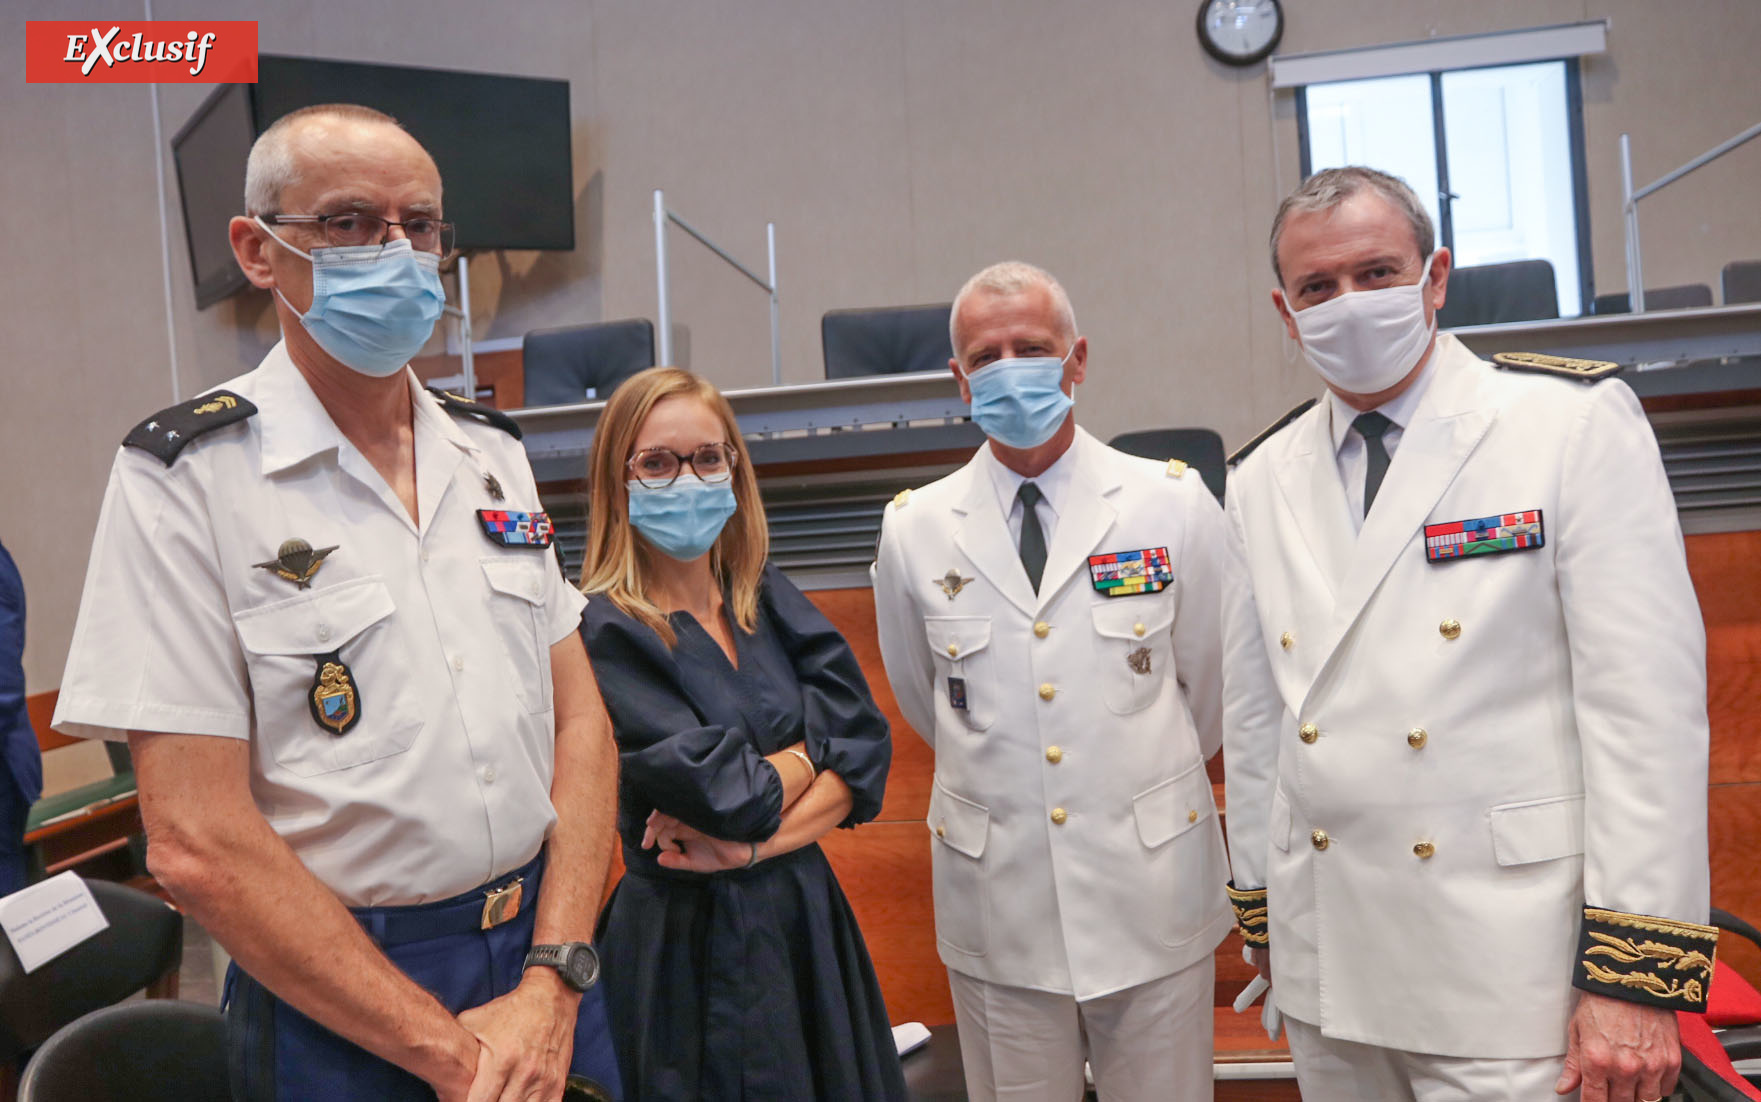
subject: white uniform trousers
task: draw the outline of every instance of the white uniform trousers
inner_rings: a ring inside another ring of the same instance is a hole
[[[1495,1099],[1505,1102],[1577,1102],[1579,1091],[1560,1097],[1553,1088],[1563,1067],[1564,1055],[1540,1059],[1486,1059],[1447,1057],[1399,1050],[1325,1037],[1317,1027],[1285,1015],[1283,1021],[1304,1102],[1480,1102]]]
[[[1090,1063],[1100,1102],[1208,1102],[1213,1096],[1213,1034],[1214,958],[1208,956],[1177,973],[1092,1000],[991,983],[949,970],[968,1094],[972,1102],[1073,1102],[1084,1097],[1084,1058]]]

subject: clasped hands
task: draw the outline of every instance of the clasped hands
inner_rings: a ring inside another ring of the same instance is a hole
[[[462,1074],[449,1083],[434,1083],[440,1102],[558,1102],[562,1097],[571,1061],[576,1018],[581,996],[566,985],[554,968],[527,969],[519,984],[510,992],[487,1003],[463,1011],[456,1017],[463,1034],[458,1039],[458,1059],[473,1068],[468,1081]]]
[[[748,866],[753,852],[750,843],[728,841],[706,835],[669,814],[656,810],[648,816],[640,849],[659,848],[657,862],[664,868],[702,873],[709,873]]]

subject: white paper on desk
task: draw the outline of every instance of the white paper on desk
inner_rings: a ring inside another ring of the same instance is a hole
[[[928,1043],[931,1038],[930,1032],[922,1023],[910,1022],[893,1027],[892,1032],[898,1054],[902,1057]]]
[[[26,974],[106,929],[108,924],[86,883],[71,870],[35,884],[0,899],[0,923]]]

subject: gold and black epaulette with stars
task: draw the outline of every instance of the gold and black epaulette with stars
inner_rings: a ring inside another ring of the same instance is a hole
[[[1238,929],[1247,944],[1258,947],[1263,947],[1269,944],[1267,889],[1263,888],[1247,891],[1238,890],[1231,880],[1225,887],[1236,917]]]
[[[447,411],[457,416],[469,417],[509,433],[517,440],[522,439],[523,431],[516,421],[505,413],[493,407],[469,400],[451,392],[428,386],[427,392],[434,396]]]
[[[1493,363],[1499,368],[1519,372],[1545,374],[1568,378],[1582,383],[1594,383],[1613,376],[1622,370],[1622,365],[1612,362],[1534,353],[1511,352],[1494,354]]]
[[[1583,913],[1573,985],[1583,990],[1638,1003],[1692,1013],[1704,1012],[1714,969],[1718,931],[1716,927],[1586,906]]]
[[[1232,467],[1238,464],[1262,444],[1316,404],[1317,399],[1310,398],[1296,406],[1245,444],[1228,458],[1227,465]]]
[[[152,454],[169,468],[189,442],[216,429],[246,420],[258,412],[257,407],[248,400],[228,391],[216,390],[158,412],[135,426],[124,439],[123,446],[139,448]]]

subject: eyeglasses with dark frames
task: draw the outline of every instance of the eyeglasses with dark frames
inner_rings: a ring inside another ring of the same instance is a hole
[[[637,452],[625,465],[631,474],[646,489],[663,489],[673,484],[688,463],[697,478],[706,483],[722,483],[731,479],[738,455],[730,444],[716,442],[702,444],[689,453],[676,453],[665,447],[648,448]]]
[[[260,217],[270,225],[315,224],[319,226],[328,245],[335,247],[351,247],[387,243],[391,226],[400,227],[416,251],[434,253],[444,257],[451,253],[455,240],[455,223],[427,217],[410,218],[399,222],[356,210],[329,214],[268,214]]]

